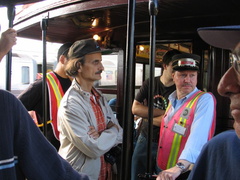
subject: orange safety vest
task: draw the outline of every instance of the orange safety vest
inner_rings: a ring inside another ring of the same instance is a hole
[[[199,97],[205,93],[206,92],[198,91],[189,98],[176,113],[166,125],[164,121],[164,119],[161,124],[160,135],[160,139],[158,147],[158,152],[157,163],[160,169],[164,170],[172,167],[175,166],[180,155],[185,146],[187,140],[190,134],[190,129],[194,118],[194,114],[198,99],[201,98]],[[216,120],[216,109],[214,108],[214,114],[211,127],[209,133],[208,140],[212,138],[214,134],[215,130]],[[179,128],[180,127],[186,128],[185,134],[183,135],[174,132],[173,129],[177,122]],[[171,109],[171,104],[170,101],[164,117],[169,113],[169,109]],[[215,97],[211,94],[212,95],[214,100],[214,104],[217,104],[216,103]],[[216,107],[215,105],[213,106]]]
[[[64,94],[64,92],[62,88],[62,86],[59,80],[56,75],[52,72],[50,72],[46,74],[46,79],[49,95],[49,99],[50,117],[50,121],[47,122],[48,124],[51,123],[55,137],[59,140],[59,132],[57,128],[57,116],[58,108],[60,104],[60,102]],[[38,125],[39,127],[42,125]],[[43,75],[41,74],[40,74],[41,76]]]

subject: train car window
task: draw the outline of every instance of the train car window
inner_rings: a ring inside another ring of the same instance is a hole
[[[136,63],[135,72],[135,86],[141,86],[142,85],[143,77],[143,73],[144,69],[142,68],[144,68],[143,64],[139,63]]]
[[[110,100],[118,98],[117,97],[117,88],[118,70],[118,65],[119,61],[123,62],[123,54],[122,50],[121,50],[112,53],[108,55],[102,55],[102,63],[104,67],[104,71],[102,72],[102,76],[101,80],[95,82],[95,87],[102,92],[107,99],[108,102],[110,102]],[[113,105],[111,106],[114,111],[115,111],[115,105]]]
[[[147,44],[143,44],[139,43],[141,44],[136,45],[136,65],[135,70],[136,68],[135,76],[136,74],[135,84],[136,88],[138,88],[142,85],[143,81],[149,78],[149,67],[150,69],[149,62],[149,58],[150,46]],[[160,76],[162,73],[162,59],[165,53],[169,50],[175,49],[186,53],[192,53],[192,43],[187,40],[186,42],[163,43],[157,43],[156,46],[155,66],[155,68],[154,76]],[[138,75],[142,72],[141,76]],[[139,68],[140,66],[141,68],[141,69]]]
[[[53,71],[54,70],[56,65],[54,65],[58,63],[50,64],[48,62],[46,69],[47,67],[47,72]],[[37,69],[38,73],[42,73],[42,62],[41,64],[37,64]],[[52,63],[51,61],[50,63]]]
[[[233,57],[231,52],[229,52],[229,63],[230,63],[229,67],[232,66],[233,62]]]
[[[203,67],[204,65],[203,69],[204,73],[203,71],[203,89],[204,91],[208,91],[208,83],[210,82],[209,75],[209,71],[208,69],[210,68],[209,63],[209,52],[208,50],[204,50],[203,53],[203,60],[204,64]]]
[[[108,55],[102,55],[102,63],[104,67],[104,71],[102,73],[102,78],[98,83],[97,85],[100,86],[116,86],[117,84],[117,72],[118,58],[118,54],[113,54],[115,53]]]
[[[154,76],[160,76],[162,73],[162,68],[160,67],[155,67]],[[147,63],[145,66],[145,79],[149,78],[149,75],[150,71],[149,73],[150,67]]]
[[[29,84],[30,83],[29,68],[28,66],[22,66],[21,71],[22,71],[21,75],[22,73],[22,84]]]

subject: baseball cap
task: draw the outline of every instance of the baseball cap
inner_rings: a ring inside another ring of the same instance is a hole
[[[206,27],[198,28],[197,30],[199,35],[204,41],[212,46],[219,48],[233,50],[235,47],[240,41],[240,25],[232,25],[230,26],[224,26]]]
[[[102,50],[98,44],[94,39],[82,39],[84,40],[79,40],[73,43],[73,44],[70,48],[68,54],[68,58],[73,59],[80,58],[88,54],[97,53],[99,52],[103,54],[110,54],[111,52],[111,50],[107,49]]]
[[[184,53],[182,54],[178,54],[173,56],[172,59],[172,64],[173,70],[179,71],[190,70],[199,70],[199,65],[201,57],[195,54]]]
[[[61,45],[58,51],[58,52],[57,56],[58,60],[61,55],[65,55],[66,56],[70,47],[71,47],[73,43],[71,42],[66,42],[68,43],[63,43],[65,44]]]

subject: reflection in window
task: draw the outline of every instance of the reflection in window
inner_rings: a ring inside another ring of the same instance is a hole
[[[21,70],[22,68],[22,74],[21,72],[22,76],[22,84],[29,84],[30,82],[29,71],[29,67],[27,66],[22,66]]]

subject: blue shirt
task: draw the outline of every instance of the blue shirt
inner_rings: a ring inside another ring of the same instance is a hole
[[[88,177],[80,174],[74,170],[72,168],[65,160],[60,157],[55,149],[47,140],[42,134],[39,129],[34,123],[32,119],[29,115],[27,111],[18,99],[13,95],[6,91],[0,90],[0,162],[0,179],[17,180],[23,180],[27,179],[32,180],[88,180]]]
[[[240,162],[240,140],[236,135],[235,131],[231,130],[230,131],[226,131],[216,136],[205,145],[195,164],[193,169],[190,174],[188,180],[227,180],[225,179],[234,180],[239,180],[240,176],[240,170],[239,172]]]
[[[179,159],[186,160],[194,164],[196,160],[199,155],[202,148],[204,144],[208,141],[208,137],[209,133],[211,127],[214,114],[215,107],[214,104],[214,100],[211,94],[207,93],[206,93],[201,96],[200,97],[197,103],[194,115],[194,117],[192,125],[190,129],[190,134],[183,150],[179,158]],[[185,102],[195,93],[199,91],[196,87],[193,91],[183,98],[178,100],[177,97],[176,91],[175,91],[169,96],[169,100],[172,104],[169,115],[166,119],[165,123],[170,120],[171,120],[172,117]]]

